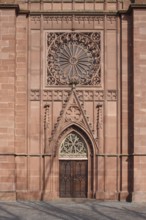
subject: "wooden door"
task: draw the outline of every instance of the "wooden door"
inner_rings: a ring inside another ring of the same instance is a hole
[[[86,198],[87,196],[87,181],[88,177],[87,166],[87,160],[61,160],[60,163],[60,182],[59,180],[60,188],[60,197],[81,198]]]

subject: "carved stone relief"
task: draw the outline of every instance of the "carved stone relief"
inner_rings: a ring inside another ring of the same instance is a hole
[[[103,23],[104,19],[104,16],[97,16],[97,18],[96,16],[94,20],[98,22],[98,24],[99,24]]]
[[[45,109],[44,116],[44,127],[46,130],[49,126],[49,108],[50,108],[49,104],[45,104],[44,109]]]
[[[40,22],[41,18],[40,16],[31,16],[31,21],[35,23]]]
[[[116,16],[107,16],[107,29],[115,29],[116,27],[116,18],[117,20]]]
[[[59,27],[57,28],[66,29],[70,29],[72,30],[77,29],[75,30],[80,29],[81,26],[84,27],[89,24],[94,30],[95,27],[96,31],[98,29],[104,29],[104,23],[105,17],[101,15],[102,16],[94,16],[90,15],[86,16],[74,15],[46,15],[42,16],[42,20],[40,15],[33,15],[31,17],[30,15],[31,26],[39,29],[41,27],[37,26],[42,22],[45,27],[45,28],[52,29],[56,29],[56,25]],[[107,16],[109,17],[107,21],[109,24],[114,23],[113,20],[115,16]],[[88,30],[90,29],[89,27]]]
[[[59,154],[60,158],[87,158],[87,147],[83,139],[77,134],[73,132],[71,132],[63,141],[61,145]]]
[[[95,100],[96,101],[100,100],[103,101],[104,99],[104,91],[100,90],[96,91],[98,90],[95,91],[91,90],[81,91],[83,90],[77,90],[76,92],[78,97],[80,101],[84,101],[82,100],[87,101],[91,101]]]
[[[104,21],[104,16],[44,16],[43,19],[45,22],[52,21],[67,21],[65,22],[76,21],[80,22],[83,21],[90,21],[88,22],[93,21],[98,21],[99,23]]]
[[[54,90],[56,91],[52,90],[44,90],[43,93],[43,100],[45,101],[49,100],[47,101],[53,101],[51,100],[58,101],[66,101],[69,95],[70,91],[60,90]]]
[[[53,99],[53,95],[52,91],[48,90],[44,90],[43,93],[43,100],[46,100],[51,101]]]
[[[76,93],[79,100],[82,105],[83,101],[94,101],[92,100],[99,101],[104,101],[104,91],[102,90],[95,90],[97,91],[89,90],[84,90],[86,91],[81,90],[77,90]],[[59,101],[66,101],[70,94],[70,91],[68,90],[43,90],[43,100],[46,101],[52,101],[50,100]],[[108,101],[116,101],[117,99],[117,90],[107,90],[106,95],[107,102]],[[33,88],[30,92],[30,100],[33,101],[39,101],[40,99],[40,90],[34,89]]]
[[[116,101],[117,99],[117,90],[108,90],[107,93],[107,100],[110,101]]]
[[[93,137],[94,132],[93,129],[93,125],[84,108],[80,103],[80,102],[76,93],[73,89],[67,100],[66,104],[63,104],[63,106],[58,117],[51,134],[51,136],[49,139],[49,145],[53,147],[57,140],[58,140],[60,133],[64,127],[68,127],[67,126],[72,124],[73,123],[77,124],[83,128],[85,128]]]
[[[49,121],[50,117],[49,119],[50,115],[50,105],[49,104],[45,104],[44,109],[44,136],[45,144],[45,148],[47,148],[48,144],[48,139],[49,131],[49,127],[50,119]]]
[[[66,121],[79,121],[81,118],[81,112],[79,108],[80,107],[75,106],[71,106],[67,109],[65,117]]]
[[[30,93],[30,100],[33,101],[39,101],[40,99],[40,90],[34,89],[35,90],[31,90]]]
[[[98,145],[98,147],[101,147],[101,139],[103,139],[103,104],[102,103],[98,103],[96,107],[97,113],[96,128],[97,134],[96,138]]]
[[[74,84],[90,86],[90,85],[94,86],[95,85],[101,85],[101,36],[100,32],[92,33],[87,33],[47,33],[47,49],[46,72],[46,86],[63,85],[68,85],[74,83]]]
[[[68,22],[73,20],[72,17],[73,16],[44,16],[43,19],[45,22],[54,21],[64,21]]]
[[[115,23],[116,21],[116,17],[114,16],[107,16],[107,21],[111,24]]]
[[[104,100],[104,91],[95,91],[95,100]]]

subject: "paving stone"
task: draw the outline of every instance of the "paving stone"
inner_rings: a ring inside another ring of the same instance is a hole
[[[23,201],[11,202],[0,202],[0,220],[92,220],[118,220],[122,219],[127,220],[142,220],[146,219],[146,203],[137,203],[115,202],[103,202],[95,200],[67,200],[62,199],[48,202],[27,201],[27,202]]]

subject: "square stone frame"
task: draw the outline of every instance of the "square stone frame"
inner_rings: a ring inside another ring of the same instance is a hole
[[[101,85],[94,85],[96,86],[89,85],[91,86],[84,85],[86,86],[82,85],[77,86],[77,88],[90,89],[90,90],[95,89],[100,90],[104,89],[104,51],[103,47],[104,37],[104,31],[102,30],[74,30],[76,31],[68,30],[44,30],[43,33],[43,88],[46,89],[52,90],[61,87],[59,88],[64,88],[66,89],[71,87],[68,85],[56,85],[52,86],[46,85],[46,78],[47,72],[46,74],[47,61],[46,56],[47,58],[47,33],[92,33],[97,32],[101,34],[100,44],[101,46],[101,62],[100,60],[101,68]]]

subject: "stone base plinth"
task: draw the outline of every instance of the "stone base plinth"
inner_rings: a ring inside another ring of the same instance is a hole
[[[132,195],[132,202],[145,202],[146,200],[146,191],[144,192],[139,191],[137,192],[133,192]]]
[[[100,200],[109,200],[122,201],[126,201],[131,202],[132,200],[132,193],[126,192],[128,191],[124,191],[122,192],[96,192],[96,194],[95,199]]]
[[[30,191],[26,192],[17,192],[16,195],[16,199],[19,200],[33,200],[31,201],[36,200],[50,200],[58,198],[55,193],[49,192],[44,192],[38,191],[40,192],[36,191]]]
[[[16,200],[16,193],[14,192],[0,192],[0,201],[12,201]]]
[[[116,192],[96,192],[96,194],[95,198],[98,200],[118,200],[118,193]]]

